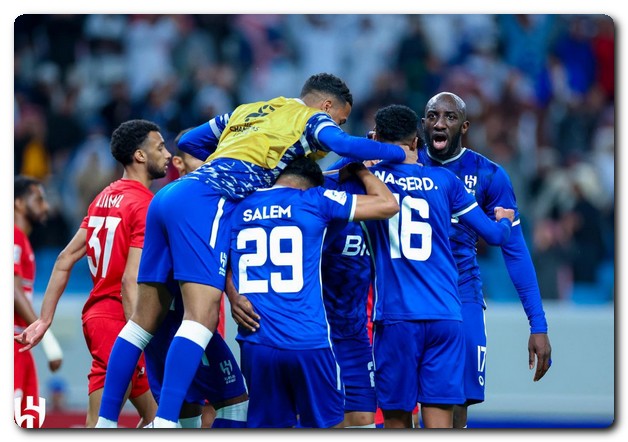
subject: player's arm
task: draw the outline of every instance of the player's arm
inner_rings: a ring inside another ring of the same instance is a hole
[[[510,236],[512,221],[514,218],[514,210],[497,207],[495,209],[496,223],[486,216],[476,203],[469,211],[452,215],[458,217],[459,221],[473,229],[477,233],[489,244],[499,246],[506,242]]]
[[[550,368],[551,362],[551,347],[547,333],[548,329],[535,270],[522,230],[519,217],[517,213],[509,240],[502,245],[502,253],[507,270],[520,299],[530,325],[530,336],[528,342],[529,368],[533,369],[536,363],[534,381],[540,380]],[[487,211],[492,207],[501,206],[516,207],[516,200],[511,181],[503,168],[498,167],[486,188]]]
[[[361,163],[352,163],[342,168],[340,174],[341,181],[345,181],[346,177],[353,175],[359,179],[364,187],[366,195],[355,195],[356,200],[355,209],[350,221],[358,221],[387,219],[398,213],[400,209],[397,201],[387,186]]]
[[[72,239],[60,253],[56,260],[43,298],[41,310],[39,318],[35,317],[34,321],[25,329],[23,333],[15,337],[17,341],[26,345],[21,350],[26,351],[39,343],[47,332],[53,320],[58,302],[64,291],[69,280],[72,268],[86,253],[86,229],[80,227]]]
[[[137,278],[142,251],[142,249],[138,247],[130,247],[129,250],[126,263],[121,282],[121,294],[124,313],[127,320],[130,318],[133,313],[138,297],[138,289]]]
[[[336,125],[331,124],[325,126],[319,131],[317,136],[319,143],[323,145],[327,150],[332,151],[343,157],[349,157],[360,161],[367,160],[387,160],[395,162],[403,162],[406,158],[406,154],[403,148],[398,145],[383,143],[366,138],[351,136],[345,132]]]
[[[251,303],[246,296],[239,294],[233,282],[231,269],[229,266],[226,276],[225,293],[226,293],[230,303],[232,316],[236,324],[254,332],[260,327],[259,322],[260,317],[255,311]]]
[[[204,161],[215,151],[222,133],[229,119],[230,114],[225,114],[216,117],[209,121],[190,130],[181,136],[177,146],[180,150],[191,155],[200,160]]]
[[[510,239],[502,247],[502,252],[507,270],[518,294],[530,324],[530,335],[528,343],[529,361],[529,368],[533,369],[536,362],[536,369],[533,380],[537,381],[541,379],[549,369],[551,364],[551,346],[547,332],[548,328],[534,266],[524,238],[520,223],[513,227]]]

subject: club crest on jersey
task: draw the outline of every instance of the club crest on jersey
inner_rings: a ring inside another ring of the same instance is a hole
[[[465,180],[464,178],[465,185],[474,195],[475,193],[474,187],[477,185],[477,176],[473,175],[465,175]]]

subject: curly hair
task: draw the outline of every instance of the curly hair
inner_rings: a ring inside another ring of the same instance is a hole
[[[113,132],[110,145],[113,157],[124,166],[130,164],[133,160],[133,154],[146,140],[150,132],[160,132],[159,126],[151,121],[140,119],[135,119],[124,122]]]

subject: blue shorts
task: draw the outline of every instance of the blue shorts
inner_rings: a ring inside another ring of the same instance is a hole
[[[331,348],[304,350],[287,350],[241,341],[241,356],[242,370],[249,389],[249,399],[247,428],[289,428],[297,425],[297,414],[299,418],[299,427],[328,428],[338,424],[344,420],[344,392],[338,366]]]
[[[224,340],[218,333],[214,333],[206,348],[200,365],[184,399],[188,403],[204,404],[206,399],[212,404],[217,404],[246,393],[246,388],[243,376],[236,360],[233,354]],[[154,397],[158,403],[163,381],[166,357],[170,344],[181,323],[180,318],[174,318],[171,311],[167,316],[157,332],[151,340],[145,350],[145,355],[149,384]]]
[[[372,353],[372,349],[368,335],[365,330],[364,336],[348,339],[334,339],[334,350],[338,364],[341,370],[341,374],[345,389],[345,412],[357,411],[362,412],[375,412],[377,408],[377,402],[375,392],[374,367]]]
[[[174,279],[185,282],[192,282],[212,286],[224,291],[227,260],[229,249],[230,227],[227,214],[231,213],[232,202],[226,199],[210,186],[200,181],[192,179],[179,179],[164,187],[153,197],[147,212],[145,239],[137,280],[141,283],[165,283],[174,271]]]
[[[469,404],[479,403],[485,401],[485,385],[486,373],[485,369],[487,336],[486,335],[484,307],[477,303],[462,303],[463,325],[465,340],[464,394]]]
[[[452,405],[464,403],[463,386],[464,339],[461,321],[447,320],[433,320],[431,321],[403,321],[384,324],[380,323],[374,324],[374,351],[376,392],[379,407],[383,410],[402,410],[410,412],[415,408],[417,403]]]

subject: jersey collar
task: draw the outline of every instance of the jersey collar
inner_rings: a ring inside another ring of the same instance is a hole
[[[446,164],[450,162],[452,162],[458,159],[465,153],[467,149],[466,147],[462,147],[460,153],[453,157],[445,160],[441,160],[431,155],[428,149],[426,149],[426,153],[430,159],[441,164]]]

